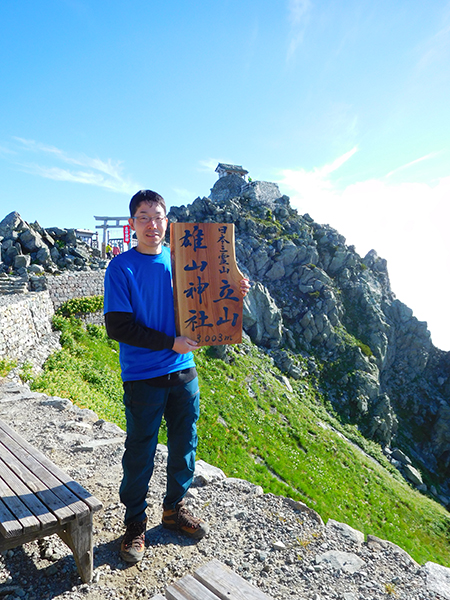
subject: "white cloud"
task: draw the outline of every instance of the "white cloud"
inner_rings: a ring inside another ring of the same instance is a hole
[[[330,165],[326,165],[321,169],[321,173],[324,175],[330,174],[339,168],[357,152],[359,148],[355,147],[346,153],[334,160]]]
[[[121,161],[104,160],[90,157],[82,153],[72,154],[53,146],[15,136],[14,140],[18,143],[17,153],[20,157],[24,151],[33,153],[39,156],[39,163],[30,163],[26,161],[18,163],[19,168],[28,173],[41,177],[58,181],[64,181],[92,185],[120,193],[130,194],[140,186],[122,176],[122,165]],[[84,168],[82,170],[63,168],[53,165],[55,161]]]
[[[287,55],[287,60],[290,61],[294,56],[298,47],[302,42],[307,22],[307,18],[312,5],[311,0],[289,0],[288,5],[288,18],[290,26],[290,32]]]
[[[17,154],[13,150],[5,146],[0,146],[0,153],[3,154],[9,155],[13,154]]]
[[[132,194],[136,188],[135,184],[117,177],[111,178],[106,177],[101,173],[97,173],[93,171],[69,170],[56,167],[48,167],[35,164],[22,164],[23,170],[28,173],[56,181],[62,181],[85,184],[103,188],[115,192]]]
[[[450,46],[450,24],[447,24],[440,29],[432,36],[424,42],[421,49],[422,53],[417,65],[418,69],[421,70],[429,68],[434,63],[449,59],[448,57]],[[449,20],[447,16],[446,20]]]
[[[346,237],[347,244],[355,246],[357,251],[363,256],[372,248],[381,256],[387,259],[392,288],[398,298],[413,309],[415,316],[420,320],[427,321],[435,345],[446,350],[450,350],[450,321],[448,317],[448,300],[450,296],[450,245],[448,241],[448,224],[450,220],[450,177],[441,178],[434,185],[414,182],[391,184],[387,179],[375,179],[358,182],[340,190],[334,185],[332,174],[354,153],[354,149],[329,164],[308,172],[303,169],[282,171],[279,183],[291,196],[291,204],[303,213],[308,212],[318,223],[328,223]]]
[[[393,170],[388,173],[387,173],[386,177],[389,177],[394,174],[400,171],[408,168],[415,164],[434,157],[441,153],[439,152],[432,152],[420,158],[414,160]]]
[[[13,139],[23,145],[22,146],[31,151],[38,152],[43,152],[62,156],[64,153],[59,149],[53,146],[49,146],[41,143],[34,140],[30,140],[15,136],[14,135]]]
[[[207,158],[209,159],[200,160],[199,162],[200,166],[198,170],[203,172],[208,171],[214,171],[217,166],[219,162],[225,162],[227,161],[220,160],[213,158]]]
[[[332,182],[328,176],[335,171],[354,155],[358,147],[356,147],[336,159],[331,163],[318,168],[314,168],[312,172],[304,169],[292,170],[283,170],[281,184],[282,184],[295,192],[295,201],[302,203],[303,200],[307,201],[314,198],[314,204],[322,202],[326,204],[337,200],[338,192],[334,190]]]

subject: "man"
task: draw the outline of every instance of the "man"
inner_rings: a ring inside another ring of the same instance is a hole
[[[126,531],[121,544],[120,555],[126,562],[135,563],[141,560],[145,549],[146,514],[148,485],[152,476],[159,429],[163,415],[167,425],[168,453],[166,494],[163,501],[162,525],[194,539],[200,539],[208,533],[209,527],[203,520],[192,515],[184,504],[184,497],[191,485],[195,468],[195,453],[197,445],[196,423],[199,417],[199,397],[198,380],[192,351],[197,347],[197,343],[185,336],[176,336],[170,252],[163,244],[168,223],[165,201],[158,193],[143,189],[130,200],[130,226],[139,241],[136,247],[118,256],[108,267],[105,278],[104,312],[107,332],[110,337],[120,342],[120,353],[127,427],[127,435],[122,463],[123,477],[120,489],[121,502],[125,505],[125,519]],[[248,280],[242,279],[241,292],[244,296],[249,288]]]

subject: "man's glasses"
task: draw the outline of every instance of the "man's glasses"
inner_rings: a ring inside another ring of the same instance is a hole
[[[145,215],[139,215],[141,216],[137,216],[131,217],[134,219],[143,224],[147,224],[151,222],[157,226],[162,224],[164,220],[165,221],[166,217],[152,217]]]

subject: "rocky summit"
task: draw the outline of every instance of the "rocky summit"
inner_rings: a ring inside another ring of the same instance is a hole
[[[384,600],[391,597],[400,600],[450,600],[450,569],[431,562],[419,566],[404,550],[389,542],[363,533],[331,519],[325,525],[317,513],[303,504],[284,497],[263,493],[263,489],[244,480],[226,477],[222,471],[201,461],[197,463],[194,484],[186,498],[190,508],[209,522],[211,530],[208,536],[197,542],[162,528],[161,522],[167,452],[166,446],[158,446],[155,470],[148,498],[148,526],[145,556],[137,566],[130,566],[119,558],[120,539],[123,534],[123,508],[118,501],[124,433],[120,428],[97,417],[93,411],[79,408],[66,399],[36,393],[10,376],[0,382],[0,418],[103,502],[104,509],[94,514],[94,578],[90,584],[81,583],[71,552],[56,535],[5,552],[0,557],[0,597],[9,599],[42,600],[129,600],[152,597],[156,593],[163,594],[166,587],[215,557],[275,600]]]
[[[31,289],[34,289],[32,284],[37,278],[45,273],[58,274],[63,271],[92,270],[106,268],[106,261],[101,258],[101,254],[99,250],[90,246],[76,235],[76,229],[67,229],[56,227],[44,228],[37,222],[29,224],[22,218],[18,212],[14,211],[5,216],[0,223],[0,275],[11,275],[22,279],[22,284],[28,286],[31,278]]]
[[[373,250],[362,258],[333,227],[316,223],[308,214],[299,215],[275,183],[257,181],[246,183],[236,175],[228,175],[217,180],[208,197],[197,198],[191,205],[171,208],[168,220],[183,222],[222,222],[235,224],[236,256],[239,267],[254,284],[244,303],[244,328],[255,344],[266,349],[280,369],[291,377],[299,378],[302,369],[300,357],[307,360],[308,371],[316,376],[320,390],[343,418],[358,425],[362,433],[380,444],[392,462],[411,483],[446,506],[450,506],[450,352],[441,351],[433,345],[425,322],[418,321],[411,310],[397,298],[391,288],[386,261]]]

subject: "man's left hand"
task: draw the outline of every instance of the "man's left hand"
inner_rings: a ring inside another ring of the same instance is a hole
[[[250,289],[250,283],[249,279],[245,278],[243,278],[240,282],[240,291],[243,297],[244,295],[244,298]]]

